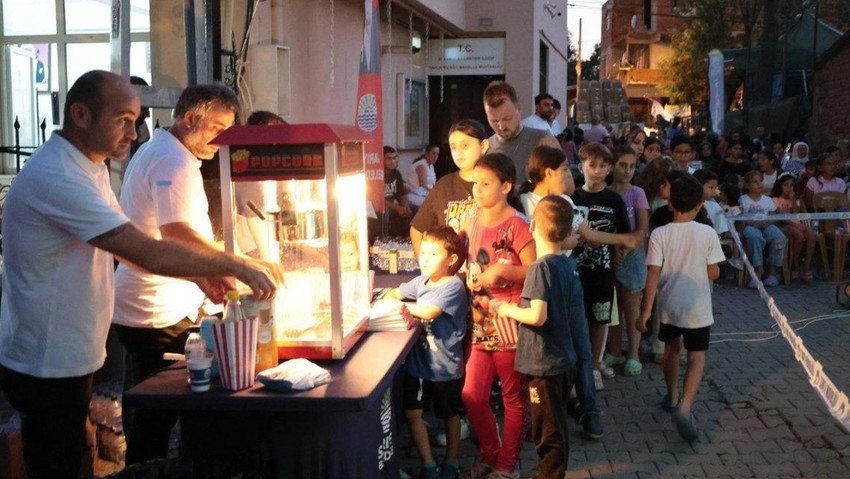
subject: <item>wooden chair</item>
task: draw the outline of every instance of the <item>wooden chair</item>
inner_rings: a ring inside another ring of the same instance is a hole
[[[833,238],[833,281],[840,282],[843,277],[844,263],[846,258],[847,244],[850,239],[850,232],[839,226],[844,224],[839,220],[821,220],[819,224],[819,229],[816,233],[818,244],[826,267],[827,261],[826,238]],[[813,201],[813,208],[815,212],[832,212],[841,211],[850,212],[850,202],[843,193],[835,192],[823,192],[814,194]]]

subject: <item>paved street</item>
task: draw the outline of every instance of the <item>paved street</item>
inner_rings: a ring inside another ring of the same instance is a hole
[[[694,410],[701,430],[699,441],[692,444],[681,439],[670,419],[657,405],[665,391],[660,365],[647,364],[641,377],[629,378],[620,375],[607,382],[599,397],[605,434],[601,441],[584,440],[577,426],[570,434],[569,478],[598,478],[763,477],[767,478],[802,477],[850,478],[850,438],[831,417],[809,384],[790,347],[782,337],[756,342],[713,342],[724,339],[752,339],[769,335],[730,335],[724,334],[770,330],[774,323],[757,292],[723,283],[714,292],[715,327],[712,332],[712,344],[708,354],[706,372]],[[811,323],[799,333],[827,374],[843,392],[850,391],[850,369],[846,363],[850,346],[850,320],[842,318]],[[815,283],[811,285],[780,286],[770,289],[780,309],[791,322],[835,311],[835,283]],[[521,475],[525,476],[534,474],[536,458],[532,444],[526,442],[521,455]],[[403,465],[412,472],[418,463],[408,438],[401,432]],[[476,447],[470,439],[462,443],[462,468],[480,460]]]

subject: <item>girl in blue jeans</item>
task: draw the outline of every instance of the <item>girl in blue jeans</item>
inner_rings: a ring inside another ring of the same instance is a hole
[[[763,256],[765,248],[767,248],[767,275],[764,279],[764,285],[768,287],[777,286],[779,282],[776,273],[776,268],[782,266],[787,239],[780,229],[773,221],[757,221],[755,222],[746,222],[743,228],[743,235],[747,243],[747,253],[758,277],[762,277],[764,273],[764,261]],[[744,214],[766,214],[775,212],[777,207],[770,197],[762,194],[763,188],[761,171],[750,171],[744,177],[744,187],[747,193],[740,198],[740,206]],[[757,283],[754,279],[747,284],[749,288],[756,289]]]

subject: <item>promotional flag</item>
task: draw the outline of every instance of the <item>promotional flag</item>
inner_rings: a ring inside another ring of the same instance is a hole
[[[361,129],[368,141],[365,146],[366,156],[367,198],[377,212],[384,211],[383,146],[382,119],[382,88],[380,62],[380,21],[378,0],[365,0],[365,17],[359,73],[355,125]]]
[[[709,51],[709,69],[710,105],[709,109],[710,113],[712,131],[721,134],[723,133],[725,113],[724,100],[724,73],[723,54],[717,49]]]

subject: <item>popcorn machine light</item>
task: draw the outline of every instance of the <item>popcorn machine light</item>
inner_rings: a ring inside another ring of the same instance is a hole
[[[213,142],[220,145],[220,162],[224,240],[226,249],[280,264],[286,283],[278,292],[272,309],[279,358],[340,359],[354,346],[367,328],[371,291],[368,261],[364,143],[360,131],[351,126],[319,124],[264,126],[234,126],[218,136]]]

